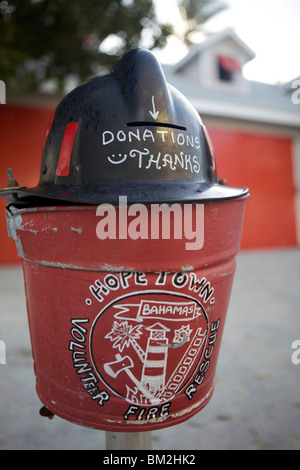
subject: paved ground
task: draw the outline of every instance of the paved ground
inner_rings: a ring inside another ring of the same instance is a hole
[[[293,352],[292,345],[294,340],[300,339],[300,250],[295,250],[243,252],[238,256],[238,265],[233,288],[217,371],[215,392],[210,404],[193,418],[180,425],[152,432],[154,450],[205,450],[209,449],[258,450],[300,450],[300,365],[293,364],[291,357]],[[33,371],[22,274],[21,267],[0,268],[0,337],[6,344],[6,365],[0,365],[0,449],[52,449],[79,450],[92,449],[105,450],[105,432],[93,430],[75,425],[56,417],[51,421],[38,415],[41,404],[35,393],[35,381]]]

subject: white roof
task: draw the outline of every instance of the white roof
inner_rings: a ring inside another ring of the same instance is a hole
[[[192,82],[184,72],[185,67],[193,61],[197,61],[197,56],[205,50],[229,37],[231,37],[238,46],[242,48],[246,55],[245,63],[255,57],[255,53],[247,46],[231,28],[229,28],[219,33],[211,35],[207,39],[200,43],[191,47],[188,55],[176,64],[171,66],[163,66],[167,82],[176,88],[191,101],[199,113],[219,117],[228,117],[232,118],[279,125],[300,128],[300,104],[295,104],[292,99],[292,96],[295,91],[293,84],[297,79],[283,85],[274,85],[252,81],[247,81],[247,91],[244,93],[238,93],[233,89],[206,87],[195,82],[195,76]],[[298,78],[297,86],[300,85],[300,78]],[[300,91],[297,96],[300,97]]]

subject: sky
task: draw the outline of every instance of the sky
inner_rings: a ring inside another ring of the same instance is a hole
[[[220,2],[229,5],[227,9],[211,18],[205,25],[205,30],[212,32],[217,32],[231,26],[239,36],[255,53],[256,57],[244,67],[244,73],[247,79],[269,83],[283,83],[294,79],[300,76],[300,0],[224,0]],[[157,11],[161,20],[173,22],[175,26],[180,27],[180,17],[178,16],[176,0],[155,0]],[[174,63],[181,59],[187,52],[186,48],[173,38],[166,49],[157,55],[161,63]]]

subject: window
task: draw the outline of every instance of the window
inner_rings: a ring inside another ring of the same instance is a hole
[[[235,78],[236,74],[241,72],[241,67],[237,60],[225,55],[220,55],[217,57],[218,65],[219,79],[223,81],[232,82]]]

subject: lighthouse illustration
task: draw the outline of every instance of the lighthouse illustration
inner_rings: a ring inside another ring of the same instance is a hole
[[[166,370],[168,349],[168,340],[166,337],[166,333],[171,330],[160,323],[155,323],[155,324],[146,328],[150,333],[147,344],[145,361],[144,362],[141,380],[142,385],[151,392],[154,396],[165,387]]]

